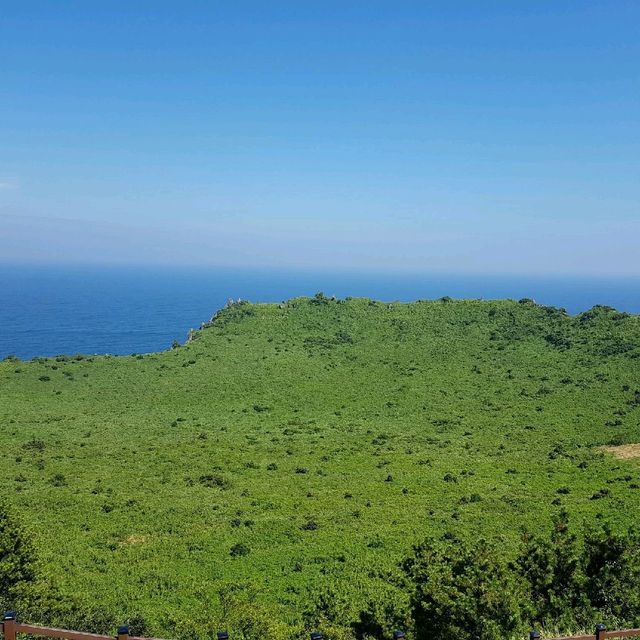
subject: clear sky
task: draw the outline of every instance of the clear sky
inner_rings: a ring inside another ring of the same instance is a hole
[[[460,272],[625,274],[640,275],[640,6],[638,0],[390,1],[253,2],[98,0],[60,1],[2,0],[0,8],[0,261],[261,265]]]

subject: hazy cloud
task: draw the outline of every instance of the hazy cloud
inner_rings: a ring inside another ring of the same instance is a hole
[[[22,262],[129,264],[191,264],[257,267],[355,268],[366,269],[385,267],[390,272],[415,271],[485,273],[638,275],[638,264],[635,255],[640,237],[640,223],[592,223],[581,227],[533,219],[497,229],[483,229],[481,223],[464,228],[441,219],[410,228],[391,219],[372,223],[317,221],[312,225],[281,222],[270,226],[245,220],[221,220],[208,224],[130,225],[105,221],[0,214],[0,260]],[[539,265],[534,272],[531,264]]]
[[[14,176],[10,176],[0,175],[0,191],[6,191],[17,190],[20,188],[20,184],[18,178]]]

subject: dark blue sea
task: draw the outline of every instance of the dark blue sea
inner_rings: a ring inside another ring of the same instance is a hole
[[[360,295],[386,301],[437,298],[446,295],[456,298],[534,298],[537,302],[566,308],[571,313],[578,313],[598,304],[606,304],[627,312],[640,313],[640,278],[595,278],[523,277],[415,274],[410,275],[363,273],[223,269],[219,268],[83,267],[0,265],[0,359],[11,354],[24,359],[62,354],[125,354],[151,352],[168,348],[174,340],[184,341],[190,328],[196,328],[231,298],[240,298],[256,302],[277,302],[300,295],[312,295],[319,291],[340,297]]]

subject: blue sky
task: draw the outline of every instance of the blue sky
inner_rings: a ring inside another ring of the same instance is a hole
[[[4,0],[0,14],[0,261],[196,264],[490,273],[640,274],[640,6],[639,2],[545,1],[338,2],[50,1]]]

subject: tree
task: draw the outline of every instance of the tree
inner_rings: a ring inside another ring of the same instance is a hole
[[[578,628],[590,627],[593,623],[593,613],[586,592],[586,579],[582,569],[583,555],[578,545],[576,536],[570,532],[567,513],[563,510],[553,518],[553,528],[549,539],[526,538],[518,560],[519,571],[528,584],[529,591],[530,615],[532,619],[539,626],[569,631]]]
[[[30,533],[16,517],[12,509],[4,503],[0,503],[0,603],[6,608],[12,608],[28,587],[33,584],[36,578],[35,563],[35,554],[31,539]]]
[[[600,530],[588,533],[585,537],[585,573],[587,581],[587,594],[592,606],[598,610],[601,619],[612,625],[617,624],[633,626],[640,624],[640,537],[637,531],[630,531],[626,533],[615,533],[606,525]]]
[[[522,631],[520,604],[523,600],[523,590],[515,572],[507,565],[495,547],[482,540],[472,545],[454,539],[428,540],[414,549],[414,555],[403,563],[403,569],[413,588],[410,602],[417,640],[443,640],[451,638],[462,640],[504,640]]]

